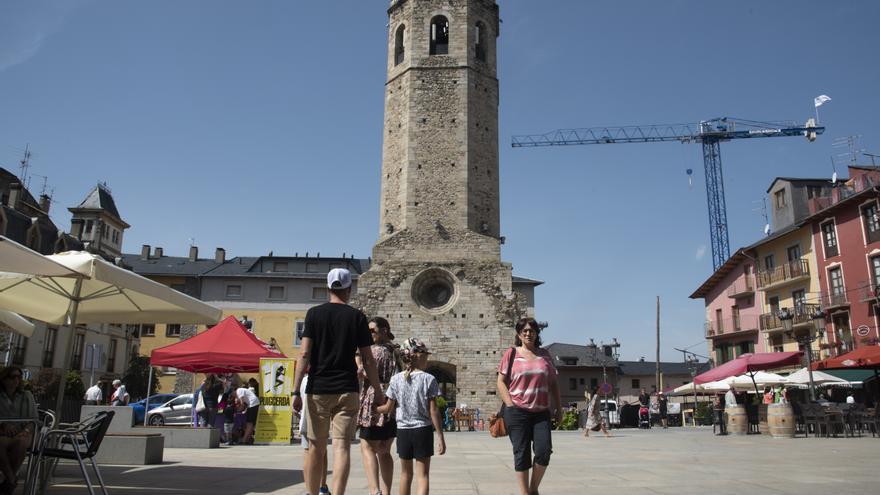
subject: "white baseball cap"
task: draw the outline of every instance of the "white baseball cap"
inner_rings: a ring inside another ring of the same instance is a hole
[[[341,268],[335,268],[330,271],[327,276],[327,284],[329,289],[345,289],[351,287],[352,282],[349,270]]]

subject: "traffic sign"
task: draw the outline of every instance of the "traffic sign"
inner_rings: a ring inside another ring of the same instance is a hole
[[[601,385],[599,391],[604,395],[612,394],[613,388],[610,384],[606,382]]]

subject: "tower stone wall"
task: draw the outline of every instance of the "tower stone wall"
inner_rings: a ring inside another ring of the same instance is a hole
[[[497,406],[495,370],[504,349],[513,343],[515,319],[526,312],[526,301],[512,290],[512,266],[501,261],[498,161],[498,81],[496,77],[496,41],[499,26],[498,7],[494,0],[395,0],[389,6],[388,73],[385,91],[385,110],[379,238],[374,248],[372,267],[360,277],[355,304],[371,316],[387,317],[398,339],[417,337],[427,341],[433,352],[429,370],[454,379],[455,402],[488,411]],[[445,20],[448,24],[448,45],[435,48]]]

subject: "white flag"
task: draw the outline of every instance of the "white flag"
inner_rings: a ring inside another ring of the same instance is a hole
[[[829,101],[832,101],[830,97],[826,95],[821,95],[816,97],[815,96],[814,101],[815,107],[818,107]]]

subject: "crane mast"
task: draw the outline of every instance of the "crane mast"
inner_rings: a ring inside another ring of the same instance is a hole
[[[720,147],[721,142],[736,139],[797,136],[804,136],[811,142],[826,129],[818,126],[812,118],[802,125],[793,121],[773,122],[764,122],[722,117],[693,124],[668,124],[643,126],[599,127],[572,129],[561,129],[544,134],[512,136],[512,148],[600,144],[663,142],[677,141],[684,143],[702,143],[708,209],[710,238],[714,270],[720,268],[730,255],[726,208]]]

